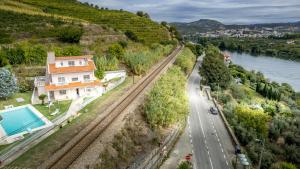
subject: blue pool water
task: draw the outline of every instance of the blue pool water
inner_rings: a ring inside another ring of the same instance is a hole
[[[14,135],[15,134],[20,133],[24,131],[29,131],[35,128],[45,125],[45,122],[38,117],[30,108],[26,107],[22,107],[22,108],[10,110],[0,113],[3,119],[2,120],[0,123],[2,127],[5,131],[8,136]]]

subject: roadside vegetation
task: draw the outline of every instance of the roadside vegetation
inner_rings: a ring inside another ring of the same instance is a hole
[[[265,169],[282,167],[288,166],[292,168],[300,167],[300,134],[299,130],[300,124],[300,113],[299,94],[294,91],[291,86],[285,83],[281,84],[269,81],[260,72],[248,71],[240,66],[231,64],[227,68],[224,63],[220,62],[223,66],[218,69],[225,69],[222,71],[215,71],[214,74],[203,74],[206,80],[208,75],[217,77],[224,76],[224,72],[228,72],[226,85],[220,85],[219,89],[215,84],[219,83],[218,78],[211,78],[208,84],[212,87],[214,95],[222,105],[224,113],[233,129],[240,142],[246,150],[249,157],[254,165],[258,164],[259,156],[262,146],[263,141],[265,145],[263,155],[261,168]],[[208,47],[205,53],[212,53],[217,52],[216,48]],[[203,69],[212,64],[212,63],[203,61]],[[220,57],[218,53],[214,53],[215,58]]]
[[[183,70],[186,75],[190,74],[193,69],[194,65],[196,61],[196,55],[194,55],[194,54],[190,49],[186,47],[187,48],[184,48],[182,52],[177,58],[175,62],[175,65],[178,65]]]
[[[196,58],[194,54],[188,49],[190,48],[185,48],[181,54],[177,58],[174,65],[157,81],[147,96],[147,98],[144,107],[144,112],[147,120],[151,127],[156,128],[167,127],[176,123],[184,123],[188,112],[188,102],[185,89],[186,85],[187,76],[193,68]]]
[[[263,38],[199,38],[198,42],[204,45],[209,43],[213,44],[218,47],[222,50],[227,50],[235,52],[242,52],[249,53],[253,55],[265,55],[269,56],[282,58],[284,59],[300,61],[300,41],[299,34],[288,34],[280,38],[275,37]]]

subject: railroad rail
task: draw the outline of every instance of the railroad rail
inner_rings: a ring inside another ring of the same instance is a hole
[[[69,167],[85,150],[89,145],[93,143],[95,139],[97,139],[100,134],[123,112],[130,104],[151,82],[157,78],[160,73],[164,71],[170,64],[174,62],[177,55],[183,48],[185,46],[181,45],[182,46],[177,46],[175,50],[167,57],[153,70],[147,75],[138,82],[133,88],[129,90],[127,94],[121,98],[119,102],[115,104],[108,110],[106,110],[110,112],[103,118],[99,119],[97,118],[92,122],[76,136],[66,144],[63,148],[59,150],[51,156],[48,160],[38,167],[40,169],[64,169]]]

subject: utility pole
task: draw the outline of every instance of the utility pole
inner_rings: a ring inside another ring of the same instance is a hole
[[[257,139],[257,141],[259,141],[262,145],[262,146],[259,158],[258,169],[260,169],[261,165],[262,157],[264,149],[264,145],[265,143],[264,139],[261,140]]]
[[[217,100],[218,102],[219,89],[220,89],[219,84],[218,82],[217,89]]]

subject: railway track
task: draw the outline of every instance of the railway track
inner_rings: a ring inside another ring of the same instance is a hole
[[[175,58],[179,52],[183,49],[183,46],[178,46],[170,55],[163,60],[161,64],[157,66],[157,68],[153,70],[136,84],[118,103],[113,105],[109,111],[108,115],[101,119],[96,119],[88,126],[83,131],[79,133],[77,138],[75,137],[61,149],[40,166],[37,168],[42,169],[64,169],[69,167],[85,150],[116,118],[127,108],[130,104],[148,85],[152,81],[163,71],[164,71],[171,62],[175,60]]]

